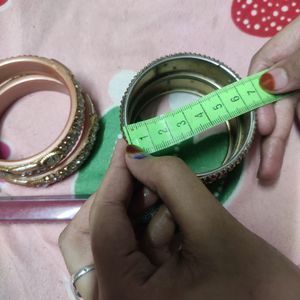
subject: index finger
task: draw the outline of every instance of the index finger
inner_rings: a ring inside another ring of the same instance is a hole
[[[300,17],[298,17],[281,31],[278,33],[263,46],[254,56],[251,61],[248,74],[252,74],[269,67],[281,60],[287,57],[297,50],[300,46]]]
[[[132,196],[134,180],[126,166],[124,157],[125,149],[127,144],[123,140],[118,142],[109,168],[100,188],[96,194],[90,217],[91,223],[91,230],[92,246],[99,282],[105,282],[105,288],[113,285],[112,290],[115,290],[115,286],[124,282],[125,278],[143,279],[143,276],[148,277],[153,268],[149,260],[139,249],[133,228],[127,213],[128,204]]]

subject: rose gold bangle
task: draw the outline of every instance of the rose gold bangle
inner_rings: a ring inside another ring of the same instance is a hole
[[[69,94],[70,98],[70,110],[68,119],[63,130],[54,142],[48,147],[39,153],[30,157],[20,160],[0,160],[0,177],[10,182],[23,185],[32,186],[45,186],[62,180],[77,170],[87,157],[91,149],[96,137],[97,125],[97,116],[92,102],[88,95],[84,92],[70,71],[60,63],[55,60],[33,56],[23,56],[0,61],[0,115],[15,101],[19,98],[25,95],[36,91],[47,90],[53,90],[63,92]]]

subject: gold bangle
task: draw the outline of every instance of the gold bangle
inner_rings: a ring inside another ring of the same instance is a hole
[[[39,153],[27,158],[20,160],[0,160],[0,177],[10,182],[28,186],[45,186],[60,181],[77,170],[78,168],[87,157],[91,149],[96,137],[97,125],[97,116],[92,103],[88,96],[82,89],[70,71],[63,65],[55,60],[33,56],[24,56],[7,59],[0,62],[0,114],[4,112],[11,104],[19,98],[25,95],[36,91],[47,90],[53,90],[69,94],[71,103],[69,116],[64,128],[55,141],[48,147]]]

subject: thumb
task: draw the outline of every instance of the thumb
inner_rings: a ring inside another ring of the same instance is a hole
[[[262,75],[260,79],[260,83],[261,87],[270,92],[277,93],[282,93],[296,90],[300,88],[300,48],[287,58],[280,61],[274,65],[272,67],[268,72]]]
[[[144,154],[140,148],[131,145],[127,147],[125,160],[128,168],[133,175],[135,177],[146,186],[158,194],[161,199],[170,211],[182,234],[184,240],[193,243],[201,242],[202,247],[204,242],[208,246],[210,241],[215,239],[215,235],[224,224],[224,209],[208,190],[205,186],[187,166],[183,161],[175,157],[166,156],[164,157],[154,157]]]
[[[90,226],[92,250],[96,267],[97,274],[100,286],[99,289],[101,293],[105,293],[104,288],[117,292],[116,285],[126,285],[127,280],[137,284],[149,277],[155,268],[152,265],[148,259],[139,249],[131,222],[127,214],[127,208],[133,193],[133,179],[126,166],[124,157],[126,145],[125,141],[121,140],[117,144],[108,170],[99,190],[96,193],[93,205],[90,214]],[[114,295],[113,299],[121,299],[121,295]]]

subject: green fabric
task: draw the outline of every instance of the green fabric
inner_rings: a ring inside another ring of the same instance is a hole
[[[87,163],[81,168],[75,182],[75,192],[76,196],[88,195],[94,193],[102,181],[108,167],[109,163],[117,137],[120,132],[119,113],[119,107],[114,107],[105,114],[99,121],[99,132],[95,147],[93,152]],[[220,133],[210,136],[199,142],[194,144],[193,147],[188,146],[177,149],[176,155],[182,158],[191,168],[194,172],[201,172],[213,169],[220,165],[226,155],[228,144],[228,137],[226,133]],[[220,202],[225,203],[237,186],[243,169],[242,164],[224,178],[208,185],[208,187],[214,195],[218,198]]]
[[[78,175],[75,182],[75,195],[80,197],[82,195],[88,195],[94,193],[100,185],[108,167],[113,150],[117,137],[120,132],[119,113],[119,107],[114,107],[105,114],[99,121],[99,128],[98,135],[94,149],[86,164],[79,170]]]

